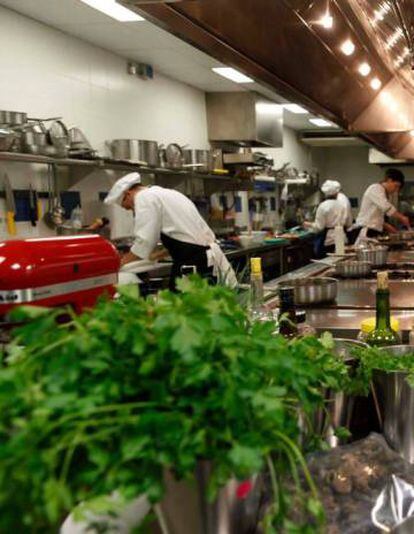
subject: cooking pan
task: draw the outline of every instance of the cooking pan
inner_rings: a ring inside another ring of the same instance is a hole
[[[278,287],[293,287],[294,291],[295,305],[309,305],[332,301],[336,299],[337,293],[337,280],[329,277],[321,277],[319,278],[295,279],[287,280],[279,283]]]
[[[335,274],[343,278],[359,278],[364,277],[370,274],[372,267],[371,263],[366,261],[349,260],[342,262],[338,263],[334,266],[331,263],[325,262],[322,260],[311,260],[315,263],[320,263],[326,265],[330,267],[335,267]]]
[[[388,248],[384,246],[379,247],[362,249],[356,249],[357,261],[363,261],[371,263],[374,266],[382,266],[387,263],[388,253]]]

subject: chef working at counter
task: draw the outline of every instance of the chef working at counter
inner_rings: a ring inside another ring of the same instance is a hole
[[[341,190],[341,185],[338,181],[332,180],[327,180],[322,184],[321,189],[326,199],[318,206],[316,213],[314,222],[305,222],[303,225],[319,235],[315,239],[314,253],[317,258],[323,258],[328,253],[335,251],[335,226],[341,226],[345,230],[352,225],[352,216],[351,211],[347,209],[343,202],[338,200],[338,194]]]
[[[121,258],[121,265],[140,260],[158,260],[161,254],[153,252],[159,239],[171,257],[173,262],[170,280],[170,289],[175,290],[175,284],[176,278],[181,276],[183,266],[194,266],[196,270],[201,276],[214,280],[222,281],[233,288],[238,283],[234,271],[217,243],[213,232],[201,216],[192,201],[180,192],[156,186],[146,187],[141,184],[141,176],[136,172],[124,176],[115,183],[105,199],[106,204],[120,204],[124,209],[134,211],[134,232],[135,240],[130,251]]]
[[[382,234],[384,230],[389,233],[393,233],[398,230],[392,225],[385,221],[386,216],[396,219],[405,227],[410,228],[410,219],[398,211],[389,199],[390,195],[400,192],[405,180],[404,175],[400,170],[391,168],[386,171],[384,178],[382,182],[373,184],[368,187],[363,196],[360,210],[355,225],[356,244],[360,244],[366,238],[375,238]]]

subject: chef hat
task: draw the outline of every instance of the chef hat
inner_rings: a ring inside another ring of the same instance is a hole
[[[325,196],[331,197],[336,195],[340,192],[341,188],[341,184],[337,181],[333,180],[327,180],[322,184],[321,189]]]
[[[133,186],[141,183],[141,177],[139,173],[134,172],[124,176],[115,182],[115,183],[104,200],[104,204],[121,204],[124,193],[133,187]]]

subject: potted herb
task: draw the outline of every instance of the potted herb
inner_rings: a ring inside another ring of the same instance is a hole
[[[220,488],[233,479],[242,480],[267,469],[272,483],[273,499],[265,524],[268,532],[280,531],[289,508],[290,499],[282,478],[288,473],[298,482],[300,472],[304,473],[312,494],[303,504],[311,512],[315,526],[323,520],[323,513],[299,446],[298,409],[309,415],[323,402],[322,390],[327,387],[339,390],[347,379],[346,367],[316,338],[289,341],[275,335],[273,322],[263,322],[249,326],[246,313],[229,289],[211,286],[196,277],[181,281],[181,294],[162,292],[156,300],[137,300],[124,295],[116,301],[102,301],[94,309],[63,324],[56,321],[59,312],[32,308],[18,310],[16,320],[31,319],[18,333],[10,348],[7,362],[0,373],[0,532],[55,532],[68,512],[81,503],[104,512],[112,493],[127,502],[143,494],[154,504],[163,498],[166,469],[178,480],[192,478],[199,461],[208,461],[211,465],[207,499],[213,499]]]

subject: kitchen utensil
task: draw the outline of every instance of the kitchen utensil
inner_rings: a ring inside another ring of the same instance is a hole
[[[215,167],[215,157],[213,151],[209,150],[199,149],[184,149],[183,152],[183,156],[184,166],[195,167],[199,170],[206,171],[213,171]]]
[[[294,279],[283,281],[278,284],[279,287],[293,287],[295,294],[295,305],[307,305],[328,302],[335,300],[337,295],[337,288],[338,284],[336,279],[327,277],[319,277],[321,278],[298,279]]]
[[[70,144],[69,133],[67,128],[65,124],[60,120],[56,120],[50,125],[48,132],[49,142],[57,149],[56,157],[67,157]]]
[[[371,272],[372,268],[372,264],[367,261],[360,261],[349,260],[335,264],[335,274],[344,278],[358,278],[367,276]],[[322,261],[318,261],[318,263],[324,263],[332,267],[333,266]]]
[[[166,154],[167,166],[170,168],[181,168],[183,164],[183,152],[181,146],[175,143],[170,143],[166,149]]]
[[[13,111],[0,110],[0,125],[15,126],[19,126],[27,123],[28,118],[26,113]]]
[[[69,133],[70,149],[71,153],[74,151],[79,151],[89,153],[93,152],[93,148],[86,137],[80,129],[76,127],[69,128]]]
[[[378,246],[371,248],[361,248],[356,250],[357,260],[371,263],[374,266],[383,266],[387,262],[388,254],[388,248],[384,246]]]
[[[0,130],[0,151],[3,152],[3,151],[7,152],[11,151],[16,141],[17,135],[13,130],[7,127],[1,127]]]
[[[35,227],[38,219],[38,202],[37,193],[32,187],[32,185],[30,185],[29,190],[29,215],[30,221],[32,226]]]
[[[5,196],[6,204],[6,217],[8,232],[12,236],[16,235],[16,230],[15,219],[16,209],[14,195],[7,173],[4,177]]]
[[[113,158],[119,160],[124,160],[133,162],[144,165],[158,167],[160,163],[158,145],[157,141],[153,141],[134,139],[116,139],[111,141],[107,141],[106,143],[110,150]]]
[[[374,370],[373,379],[373,385],[378,403],[378,407],[380,411],[379,417],[383,424],[383,433],[389,445],[401,455],[407,462],[414,463],[414,389],[407,381],[408,372],[402,371],[386,371]],[[397,346],[385,347],[382,350],[393,355],[397,358],[403,358],[407,355],[414,354],[414,347],[407,345],[395,345]]]
[[[49,199],[47,212],[45,213],[44,220],[49,228],[54,229],[64,223],[64,209],[61,205],[59,197],[57,176],[56,169],[55,165],[49,165],[48,170],[48,195]]]

